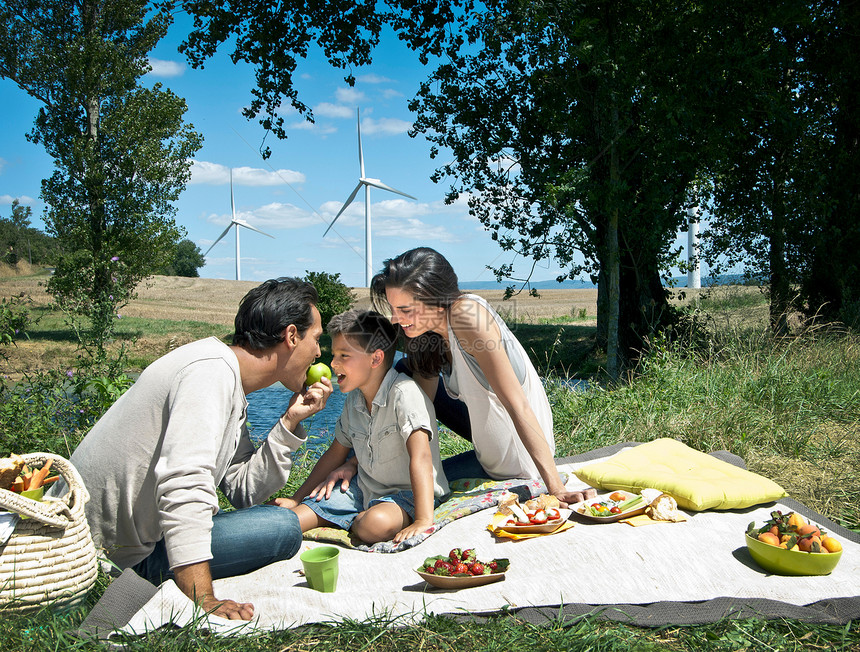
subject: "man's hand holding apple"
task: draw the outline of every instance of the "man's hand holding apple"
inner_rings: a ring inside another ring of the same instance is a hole
[[[315,414],[324,408],[327,400],[333,390],[330,368],[323,363],[318,363],[310,367],[306,381],[307,388],[294,394],[285,413],[282,418],[283,425],[293,433],[302,420]]]

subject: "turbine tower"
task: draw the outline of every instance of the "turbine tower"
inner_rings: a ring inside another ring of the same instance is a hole
[[[236,281],[241,280],[240,263],[240,239],[239,228],[240,226],[274,239],[274,236],[266,233],[252,226],[244,220],[240,219],[236,217],[233,189],[232,168],[230,170],[230,184],[231,206],[232,219],[230,224],[221,234],[205,253],[204,258],[219,241],[225,237],[231,228],[235,227],[235,246],[236,268]]]
[[[358,147],[360,170],[360,175],[358,183],[326,230],[323,237],[327,234],[339,217],[355,198],[360,189],[364,186],[365,194],[365,240],[366,274],[366,287],[370,285],[373,274],[371,234],[371,221],[370,188],[373,187],[392,192],[413,199],[417,198],[404,192],[395,189],[387,185],[378,179],[366,177],[362,146],[360,127],[360,115],[357,107],[357,121]]]

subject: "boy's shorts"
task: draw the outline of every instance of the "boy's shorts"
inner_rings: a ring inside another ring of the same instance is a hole
[[[364,502],[363,494],[358,484],[357,475],[351,479],[347,492],[342,492],[338,485],[332,490],[330,498],[317,501],[315,496],[306,498],[301,502],[306,505],[322,519],[328,521],[345,530],[349,530],[357,515],[364,510],[363,506]],[[382,502],[391,502],[403,509],[414,521],[414,496],[412,491],[400,491],[370,501],[369,507]]]

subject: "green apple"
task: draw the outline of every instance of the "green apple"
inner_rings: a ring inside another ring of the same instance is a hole
[[[309,367],[306,379],[306,385],[310,386],[319,381],[323,376],[331,380],[332,374],[330,369],[325,363],[317,363]]]

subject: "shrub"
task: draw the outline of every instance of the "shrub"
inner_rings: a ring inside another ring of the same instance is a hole
[[[4,298],[0,299],[0,345],[12,344],[19,336],[26,336],[26,331],[31,322],[29,304],[33,301],[29,298],[22,294],[17,296],[13,296],[8,299]]]
[[[321,315],[322,324],[324,328],[333,316],[351,308],[356,298],[352,291],[341,281],[339,273],[331,274],[327,272],[316,272],[306,271],[305,280],[313,284],[319,296],[319,302],[317,307]]]

